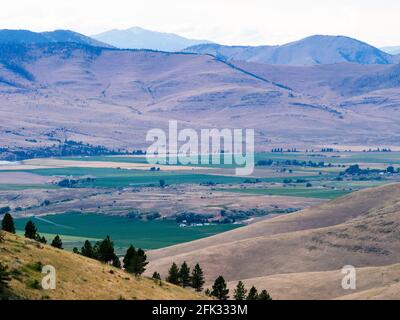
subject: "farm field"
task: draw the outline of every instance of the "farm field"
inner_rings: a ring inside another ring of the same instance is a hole
[[[64,241],[66,249],[72,250],[73,247],[81,247],[86,239],[93,241],[95,239],[102,239],[109,235],[114,242],[116,250],[121,255],[130,244],[145,249],[156,249],[211,236],[219,233],[237,228],[242,225],[237,224],[213,225],[194,227],[181,227],[174,221],[167,220],[145,221],[134,220],[127,217],[104,215],[72,213],[66,213],[64,214],[54,215],[37,218],[26,218],[16,219],[16,228],[21,232],[28,220],[32,220],[38,228],[38,232],[45,235],[48,241],[51,240],[53,235],[59,234]]]

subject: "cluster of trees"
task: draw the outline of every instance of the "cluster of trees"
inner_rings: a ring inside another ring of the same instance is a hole
[[[26,238],[34,240],[44,244],[48,243],[47,242],[46,238],[38,233],[36,225],[30,220],[26,223],[25,228],[25,234],[24,234]],[[15,234],[16,233],[15,226],[13,218],[10,213],[6,213],[2,219],[1,228],[4,231]],[[52,246],[59,249],[63,249],[63,246],[62,241],[59,235],[56,235],[52,242],[51,241],[51,246]]]
[[[201,292],[203,290],[203,286],[205,282],[204,279],[204,274],[199,264],[196,264],[192,271],[185,261],[178,269],[177,263],[173,263],[170,268],[166,280],[168,282],[175,285],[179,285],[183,287],[190,287],[194,288],[197,292]],[[159,274],[156,271],[153,275],[154,280],[155,279],[159,278]]]
[[[186,262],[183,262],[179,269],[175,261],[170,267],[166,281],[175,285],[179,285],[183,287],[193,287],[197,292],[201,292],[205,283],[204,274],[199,264],[196,264],[192,272]],[[256,287],[253,286],[250,290],[246,289],[242,281],[239,281],[235,290],[233,298],[236,300],[273,300],[267,291],[268,290],[262,290],[259,294]],[[211,290],[206,288],[205,294],[220,300],[229,300],[229,289],[227,288],[227,284],[223,276],[219,276],[215,281]],[[161,280],[159,273],[155,272],[152,279]]]
[[[358,164],[354,164],[354,165],[349,166],[345,171],[340,174],[343,175],[363,175],[374,174],[387,173],[392,174],[398,172],[400,172],[400,168],[396,169],[392,166],[387,167],[385,170],[373,169],[361,169],[359,165]]]
[[[264,289],[259,294],[257,288],[253,285],[249,291],[245,288],[243,281],[239,281],[234,292],[234,299],[237,300],[272,300],[272,299],[269,293]]]
[[[89,258],[94,259],[107,264],[110,264],[117,268],[123,268],[126,272],[139,276],[143,274],[146,269],[147,261],[147,257],[143,249],[135,249],[132,245],[128,248],[126,253],[123,259],[122,264],[119,258],[115,253],[114,244],[109,235],[104,240],[96,242],[93,246],[90,241],[86,240],[83,246],[80,251],[76,248],[73,249],[73,252]]]
[[[289,149],[289,148],[285,150],[284,148],[274,148],[270,151],[273,153],[278,153],[289,152],[287,153],[294,152],[298,152],[296,148],[293,148]]]
[[[257,288],[253,286],[250,290],[246,289],[243,282],[239,281],[234,292],[233,298],[238,301],[247,300],[264,300],[266,301],[273,300],[267,290],[263,290],[259,294]],[[206,294],[212,297],[214,297],[220,300],[229,300],[229,290],[226,283],[225,279],[220,275],[215,281],[212,287],[212,290],[207,289]]]
[[[309,167],[316,168],[332,167],[334,166],[330,163],[326,164],[326,163],[322,161],[318,162],[311,161],[305,161],[293,159],[294,160],[277,160],[268,159],[264,160],[259,160],[256,165],[259,166],[292,166]]]

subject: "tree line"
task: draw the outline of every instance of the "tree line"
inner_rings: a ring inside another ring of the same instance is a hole
[[[196,264],[192,272],[186,262],[184,261],[179,269],[175,261],[170,267],[166,281],[170,283],[184,287],[192,287],[198,292],[203,291],[203,287],[205,283],[204,274],[199,264]],[[246,289],[243,282],[239,281],[234,292],[233,298],[238,301],[243,300],[273,300],[267,290],[262,290],[259,294],[256,287],[253,286],[250,290]],[[214,282],[211,289],[206,289],[204,294],[219,300],[227,300],[230,298],[229,293],[229,289],[227,288],[227,284],[223,276],[219,276]],[[153,279],[162,279],[156,271],[153,275]]]

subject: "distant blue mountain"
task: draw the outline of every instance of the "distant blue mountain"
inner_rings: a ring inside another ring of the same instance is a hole
[[[109,44],[118,48],[127,49],[148,49],[173,52],[182,50],[190,46],[199,44],[210,43],[208,40],[196,40],[185,38],[176,34],[159,32],[147,30],[139,27],[134,27],[126,30],[118,30],[116,29],[92,36],[95,39]]]
[[[201,44],[187,48],[183,51],[204,54],[211,54],[225,61],[242,61],[253,62],[277,65],[298,65],[302,66],[307,65],[331,64],[347,62],[361,64],[391,64],[399,61],[399,57],[394,56],[380,50],[368,44],[352,38],[341,36],[331,36],[315,35],[304,39],[279,46],[226,46],[215,44]]]
[[[33,44],[56,43],[63,43],[67,42],[99,47],[106,47],[111,48],[112,46],[101,42],[86,36],[69,30],[57,30],[50,32],[44,32],[38,33],[27,30],[11,30],[5,29],[0,31],[0,44]]]
[[[397,55],[400,54],[400,46],[387,46],[389,47],[384,47],[380,48],[381,50],[385,52],[393,55]]]

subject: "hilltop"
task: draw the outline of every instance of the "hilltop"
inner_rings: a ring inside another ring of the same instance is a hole
[[[96,40],[82,34],[69,30],[59,30],[43,32],[33,32],[29,30],[14,30],[4,29],[0,31],[0,44],[33,44],[66,43],[76,43],[85,45],[109,48],[113,48],[110,45]]]
[[[275,65],[288,65],[297,66],[334,64],[347,62],[361,64],[392,64],[399,61],[398,57],[392,55],[382,51],[368,44],[358,40],[343,36],[335,36],[315,35],[297,41],[278,46],[226,46],[215,44],[201,44],[189,47],[183,51],[188,52],[207,54],[211,54],[226,61],[239,61],[254,62]]]
[[[263,221],[232,231],[212,237],[188,243],[149,252],[150,262],[149,271],[156,269],[164,273],[172,261],[179,263],[185,260],[189,263],[198,262],[203,266],[209,282],[214,277],[223,272],[227,280],[234,281],[258,278],[257,282],[265,281],[265,284],[290,282],[306,283],[308,279],[318,279],[315,273],[328,272],[334,277],[340,278],[340,269],[346,265],[352,265],[358,268],[377,267],[386,272],[387,267],[400,262],[400,227],[399,223],[400,207],[400,184],[391,184],[354,193],[303,211]],[[331,282],[323,284],[316,281],[320,287],[316,286],[302,289],[309,298],[311,294],[334,298],[332,285],[340,286],[340,283]],[[366,277],[364,288],[384,287],[389,284],[395,284],[400,275],[397,273],[387,282],[378,281],[382,278]],[[296,297],[296,290],[290,292],[289,287],[271,285],[273,295],[289,297]],[[304,280],[288,281],[296,277]],[[396,271],[399,267],[393,267]]]
[[[12,275],[10,286],[11,293],[18,298],[35,300],[40,299],[63,300],[115,300],[119,299],[136,300],[160,299],[165,300],[181,300],[204,299],[203,295],[163,282],[161,286],[152,280],[145,278],[137,278],[119,269],[79,255],[64,251],[30,240],[14,235],[4,233],[5,241],[0,244],[0,260],[2,264],[7,266]],[[55,290],[36,289],[35,280],[40,284],[43,276],[40,271],[40,265],[51,265],[56,268],[57,278],[57,286]]]
[[[128,29],[122,30],[115,29],[91,36],[101,42],[107,43],[118,48],[127,49],[148,49],[173,52],[182,50],[190,46],[199,44],[210,43],[208,40],[196,40],[183,37],[176,34],[153,31],[138,27],[133,27]]]

